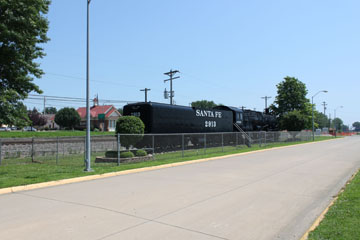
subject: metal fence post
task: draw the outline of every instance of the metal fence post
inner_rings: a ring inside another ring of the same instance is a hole
[[[258,133],[259,147],[263,146],[260,144],[262,144],[261,133],[262,132],[259,133],[258,131]]]
[[[274,140],[273,138],[274,144],[276,141],[276,135],[274,131],[273,134],[274,138],[273,136]]]
[[[267,139],[266,133],[265,131],[264,144],[266,147],[266,141],[267,143],[266,139],[267,141],[266,137]]]
[[[254,134],[250,133],[252,132],[247,132],[249,137],[248,139],[249,145],[247,146],[251,148],[252,146],[253,141],[255,144],[255,140],[253,140],[254,138]],[[246,140],[246,135],[245,137],[245,142]]]
[[[86,147],[86,136],[84,136],[84,143],[83,147],[84,151],[84,159],[86,159],[86,150],[87,152]],[[85,166],[86,164],[84,160],[84,162],[84,166],[87,167]]]
[[[58,166],[58,162],[59,148],[59,137],[57,137],[57,144],[56,157],[56,163]]]
[[[120,135],[118,132],[117,137],[117,163],[118,167],[120,165],[121,155],[120,156],[121,148],[120,139]]]
[[[206,154],[206,132],[204,135],[204,154]]]
[[[94,151],[93,150],[93,145],[95,145],[91,142],[93,139],[94,138],[90,138],[90,150],[89,148],[90,152],[90,154],[91,156]]]
[[[238,133],[236,131],[235,135],[236,139],[236,149],[238,149]]]
[[[182,157],[184,157],[184,134],[182,134]]]
[[[224,152],[224,146],[223,137],[223,133],[221,133],[222,147],[222,152]]]
[[[32,162],[34,162],[34,137],[32,137],[32,142],[31,147],[32,145],[31,150],[31,154]]]
[[[0,138],[0,166],[2,163],[2,142]]]
[[[154,149],[155,151],[155,147],[154,143],[155,143],[154,139],[154,135],[152,135],[152,145],[153,159],[155,155],[155,152]]]

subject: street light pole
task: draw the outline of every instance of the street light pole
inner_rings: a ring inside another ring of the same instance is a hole
[[[85,167],[84,171],[88,172],[92,171],[91,166],[91,154],[90,127],[90,103],[89,96],[90,92],[89,81],[89,8],[91,0],[86,0],[87,2],[87,50],[86,71],[86,150],[85,163]]]
[[[343,106],[338,106],[338,107],[334,109],[334,121],[336,118],[336,112],[338,108],[343,108]],[[336,124],[334,124],[335,132],[336,135],[337,127],[336,129]]]
[[[336,117],[336,113],[337,109],[342,108],[344,107],[342,106],[338,106],[338,107],[334,109],[334,120]]]
[[[312,96],[312,131],[313,141],[315,140],[314,135],[314,105],[313,100],[316,95],[322,92],[326,93],[329,91],[325,90],[322,90],[316,93],[316,94]]]

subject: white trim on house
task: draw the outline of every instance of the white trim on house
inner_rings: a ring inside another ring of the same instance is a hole
[[[117,117],[121,115],[116,112],[118,111],[113,111],[115,112],[111,113],[109,117]]]
[[[111,131],[115,131],[116,127],[116,120],[107,120],[109,121],[108,124],[108,130]]]

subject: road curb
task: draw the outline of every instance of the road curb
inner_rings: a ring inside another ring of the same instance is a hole
[[[120,171],[87,176],[64,179],[47,182],[26,185],[4,188],[0,189],[0,195],[4,194],[15,193],[15,192],[31,190],[42,188],[62,185],[71,183],[75,183],[105,178],[123,175],[143,172],[161,169],[179,166],[210,161],[215,160],[238,156],[257,153],[262,152],[286,148],[295,147],[299,145],[320,143],[321,142],[339,139],[342,138],[335,138],[333,139],[329,139],[320,141],[297,144],[286,146],[275,147],[271,148],[252,151],[240,153],[226,155],[215,157],[186,161],[161,165],[127,170]]]
[[[329,210],[331,206],[335,203],[339,196],[345,189],[346,187],[353,179],[360,170],[359,168],[350,178],[340,190],[337,194],[328,205],[324,210],[315,220],[311,226],[299,240],[307,240],[310,233],[311,232],[316,229],[324,218],[326,214]]]

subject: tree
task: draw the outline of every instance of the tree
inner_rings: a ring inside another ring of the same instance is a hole
[[[284,114],[283,115],[280,119],[279,124],[281,129],[285,129],[289,131],[300,131],[306,128],[307,128],[308,122],[308,118],[307,120],[306,115],[302,114],[301,111],[297,110],[293,110],[295,111],[288,112]]]
[[[55,116],[55,121],[60,127],[68,129],[73,129],[77,126],[79,125],[81,119],[77,111],[73,108],[63,108],[58,111]]]
[[[22,128],[30,124],[31,121],[29,120],[26,107],[22,102],[14,101],[9,101],[9,99],[6,95],[1,95],[1,88],[0,90],[0,127],[2,124],[6,124],[18,127],[18,128]]]
[[[352,125],[355,129],[355,131],[360,131],[360,122],[356,121],[358,122],[354,122]]]
[[[339,118],[335,118],[334,120],[333,118],[332,124],[333,122],[333,126],[337,129],[335,130],[340,130],[342,129],[343,121]]]
[[[321,128],[329,127],[329,120],[327,116],[320,112],[316,111],[314,111],[314,117],[315,127],[318,128],[323,129]]]
[[[0,0],[0,97],[0,124],[18,125],[16,126],[25,125],[29,122],[27,115],[26,110],[21,102],[31,91],[42,93],[38,86],[33,83],[33,76],[39,78],[43,75],[43,71],[39,68],[39,64],[34,60],[41,58],[45,55],[43,49],[39,44],[44,44],[49,40],[46,35],[48,28],[48,22],[44,15],[48,12],[50,0]]]
[[[57,109],[54,107],[46,107],[45,110],[45,114],[56,114],[57,113]]]
[[[195,108],[212,109],[212,108],[217,106],[218,105],[213,102],[214,101],[201,100],[199,101],[195,101],[191,103],[191,106]]]
[[[133,136],[127,135],[121,136],[121,144],[127,147],[129,149],[130,145],[134,145],[139,141],[142,139],[142,134],[144,134],[145,126],[141,119],[139,117],[131,116],[123,116],[118,119],[116,123],[116,133],[121,134],[141,134],[139,135]]]
[[[306,85],[300,81],[296,78],[286,76],[284,80],[277,85],[277,95],[273,104],[269,107],[271,113],[277,117],[277,120],[281,129],[286,130],[297,131],[311,128],[312,122],[312,106],[309,101],[306,97],[307,92]]]
[[[349,132],[349,126],[345,125],[342,125],[342,127],[341,131],[344,132]]]
[[[31,122],[31,126],[43,126],[47,123],[47,119],[41,114],[38,112],[36,108],[35,108],[32,110],[28,111],[28,116]]]
[[[277,85],[277,95],[274,102],[270,107],[271,111],[277,116],[281,117],[284,114],[296,110],[302,111],[306,111],[310,100],[306,98],[307,92],[306,85],[300,81],[296,78],[286,76],[284,80]]]

